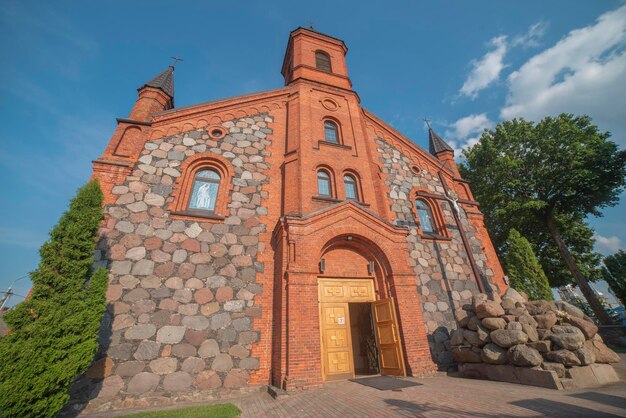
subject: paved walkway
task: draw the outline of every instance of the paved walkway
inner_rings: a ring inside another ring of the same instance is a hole
[[[404,388],[399,391],[380,390],[349,381],[327,383],[321,389],[302,392],[275,400],[267,393],[258,393],[234,399],[223,399],[217,403],[231,402],[242,410],[242,418],[281,417],[314,418],[335,417],[345,418],[354,417],[475,417],[481,418],[500,417],[552,417],[573,418],[606,417],[626,417],[626,354],[621,354],[622,361],[614,366],[623,381],[619,383],[598,388],[573,391],[559,391],[506,383],[466,379],[442,375],[425,378],[404,378],[419,385]],[[131,413],[131,411],[119,411],[115,413],[83,414],[85,418],[107,417]],[[177,405],[178,408],[192,405]],[[148,410],[162,409],[154,407]]]
[[[457,417],[461,416],[474,417],[538,417],[542,416],[572,418],[585,417],[626,417],[626,384],[622,383],[593,389],[576,391],[557,391],[505,383],[471,380],[445,376],[427,378],[406,378],[422,385],[402,389],[401,391],[382,391],[349,381],[328,383],[321,389],[302,393],[275,400],[267,394],[259,394],[233,401],[243,412],[242,417],[342,417]]]

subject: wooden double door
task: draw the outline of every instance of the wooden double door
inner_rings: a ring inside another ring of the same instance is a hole
[[[319,279],[320,326],[323,376],[323,381],[352,378],[355,376],[354,355],[350,317],[350,303],[367,303],[371,305],[372,320],[378,354],[378,366],[380,374],[402,376],[406,375],[401,342],[393,297],[376,301],[373,280],[369,279]]]

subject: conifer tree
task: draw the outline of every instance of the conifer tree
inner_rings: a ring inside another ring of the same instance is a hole
[[[505,267],[511,286],[516,290],[525,292],[528,296],[530,300],[552,300],[553,296],[546,276],[528,240],[522,236],[517,230],[511,228],[508,238],[508,247],[505,259]]]
[[[103,194],[97,181],[92,181],[78,191],[70,206],[50,234],[50,238],[40,249],[41,260],[37,270],[30,274],[33,284],[31,297],[6,314],[5,319],[11,332],[0,340],[0,417],[55,417],[69,399],[69,390],[75,378],[88,368],[98,348],[98,329],[106,306],[105,295],[108,282],[107,270],[101,268],[92,274],[93,257],[102,211]]]

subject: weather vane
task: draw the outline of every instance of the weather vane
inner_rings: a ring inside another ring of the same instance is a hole
[[[183,59],[182,58],[177,56],[174,56],[170,58],[173,59],[173,64],[172,62],[171,67],[175,67],[175,65],[176,65],[178,61],[183,61]]]

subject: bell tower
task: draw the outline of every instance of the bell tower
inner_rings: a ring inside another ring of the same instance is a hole
[[[345,89],[351,89],[352,85],[348,75],[345,57],[348,50],[343,41],[310,29],[300,28],[291,32],[281,72],[285,80],[285,85],[290,85],[300,80],[307,80]]]

